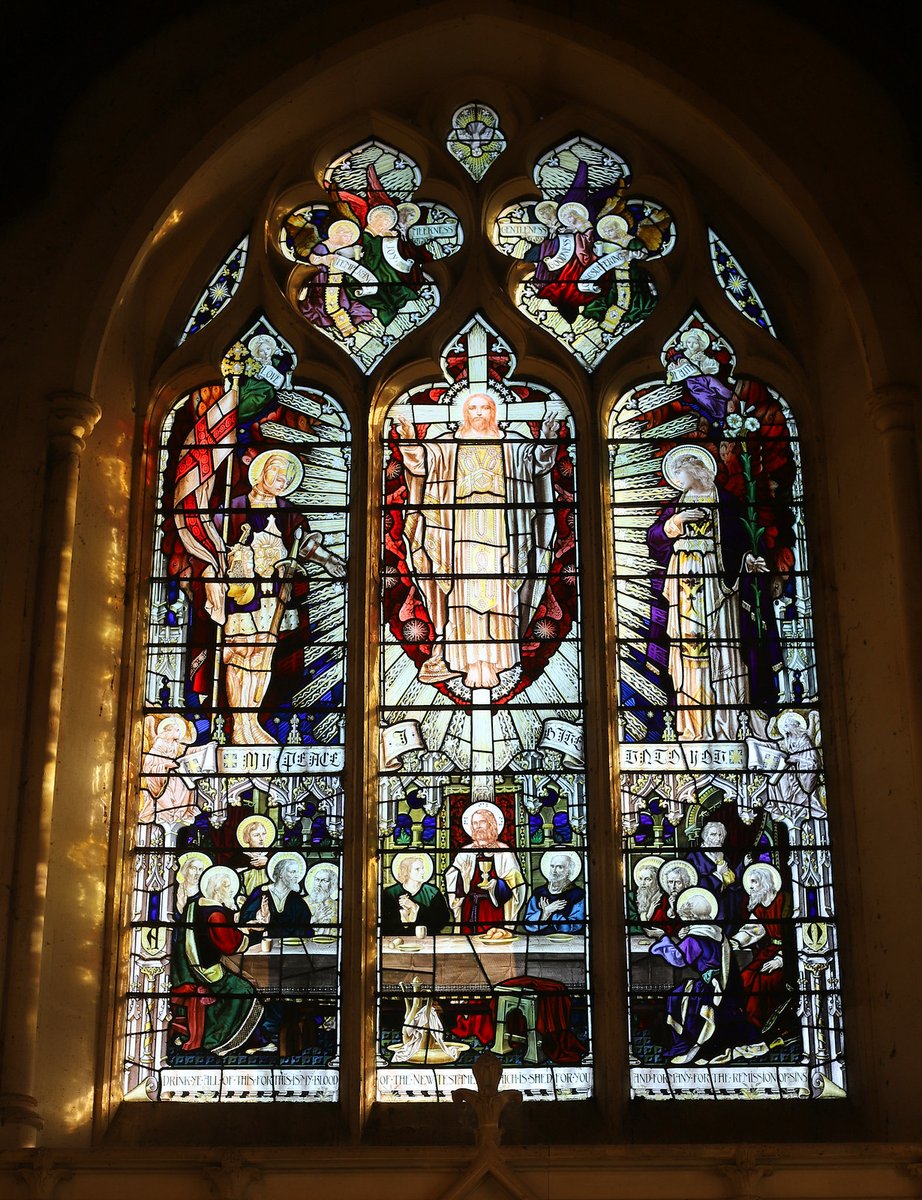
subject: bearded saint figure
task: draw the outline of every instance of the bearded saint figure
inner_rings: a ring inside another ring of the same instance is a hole
[[[272,678],[274,658],[282,637],[286,607],[291,603],[295,574],[302,564],[312,560],[334,579],[343,579],[347,570],[343,560],[323,546],[324,535],[311,529],[299,511],[285,498],[301,484],[304,464],[288,450],[272,449],[259,454],[249,466],[250,492],[235,498],[221,528],[227,543],[227,581],[208,584],[213,601],[208,610],[212,619],[223,626],[223,658],[228,705],[232,712],[231,740],[234,745],[278,745],[278,741],[260,723],[261,707]]]
[[[500,840],[502,813],[492,804],[474,805],[465,812],[464,824],[472,839],[455,856],[445,875],[446,889],[459,933],[466,935],[482,934],[489,940],[507,940],[512,936],[509,927],[514,923],[525,898],[525,883],[517,858],[506,842]]]
[[[411,572],[423,598],[436,634],[431,656],[421,665],[419,679],[430,684],[461,675],[470,689],[492,689],[499,684],[499,674],[520,662],[520,641],[537,608],[551,562],[554,527],[550,473],[558,449],[553,439],[560,417],[552,412],[544,419],[538,440],[498,427],[494,399],[483,393],[473,393],[464,400],[458,430],[417,442],[414,426],[404,417],[395,418],[409,493],[405,529]]]

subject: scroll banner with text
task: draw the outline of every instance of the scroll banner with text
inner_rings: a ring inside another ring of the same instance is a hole
[[[544,721],[538,745],[540,749],[556,750],[562,754],[564,765],[570,768],[582,768],[584,764],[584,747],[582,730],[580,726],[564,720],[549,718]]]
[[[382,764],[385,770],[396,770],[400,768],[402,756],[412,750],[427,750],[426,744],[421,730],[417,721],[411,719],[395,723],[381,730]]]

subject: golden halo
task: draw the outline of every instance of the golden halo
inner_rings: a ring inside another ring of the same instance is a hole
[[[341,219],[331,223],[328,228],[326,241],[337,240],[340,235],[350,234],[350,240],[341,242],[343,247],[354,244],[359,238],[361,231],[357,223],[348,219]]]
[[[192,861],[199,862],[202,866],[203,872],[209,868],[212,864],[212,860],[208,855],[201,851],[191,851],[183,854],[179,857],[177,867],[177,874]]]
[[[690,457],[698,460],[702,465],[706,467],[711,475],[716,478],[717,470],[717,465],[713,455],[704,447],[692,444],[684,444],[672,448],[664,457],[662,465],[662,473],[667,482],[673,487],[681,491],[685,490],[684,486],[673,475],[674,465],[678,459]]]
[[[676,899],[676,912],[679,913],[683,901],[703,897],[707,901],[708,914],[704,917],[695,917],[695,921],[706,920],[713,920],[717,915],[719,904],[716,896],[706,888],[698,887],[691,887],[682,891]]]
[[[753,862],[744,871],[742,875],[742,885],[748,894],[749,888],[749,882],[754,872],[758,870],[767,873],[772,881],[775,892],[781,891],[782,880],[780,873],[773,864],[764,862]]]
[[[767,728],[767,732],[770,738],[776,739],[785,736],[779,727],[780,723],[786,719],[793,722],[804,734],[810,729],[808,722],[801,712],[795,709],[786,709],[770,719]]]
[[[601,240],[623,245],[629,238],[629,230],[627,220],[615,214],[609,214],[599,219],[596,226],[597,234]]]
[[[338,888],[338,868],[337,864],[331,861],[322,861],[312,865],[307,872],[306,877],[306,891],[310,891],[314,880],[318,874],[324,871],[332,872],[337,881],[332,894],[335,898],[335,894]]]
[[[199,892],[204,897],[213,883],[218,883],[223,879],[228,881],[232,888],[232,895],[235,899],[240,889],[240,879],[236,872],[227,866],[212,866],[204,871],[199,881]]]
[[[398,217],[403,214],[410,213],[412,214],[409,220],[405,220],[405,224],[410,225],[418,221],[421,214],[421,210],[419,206],[412,202],[402,202],[397,207]]]
[[[251,486],[255,488],[261,479],[265,467],[272,458],[282,458],[286,463],[286,471],[288,480],[283,491],[277,494],[281,496],[287,496],[299,487],[303,478],[304,468],[299,458],[289,451],[282,449],[271,449],[260,453],[251,462],[248,471],[248,476]]]
[[[505,818],[499,807],[491,802],[473,802],[463,813],[461,819],[462,828],[469,836],[473,837],[471,830],[471,823],[474,813],[481,810],[485,810],[491,812],[495,818],[497,827],[497,837],[501,834],[505,824]]]
[[[171,723],[178,725],[181,731],[179,740],[187,744],[194,742],[197,735],[195,728],[192,722],[178,714],[173,713],[155,719],[155,736],[159,736],[164,727]]]
[[[589,217],[589,212],[587,207],[580,202],[572,201],[559,204],[557,216],[559,220],[564,221],[567,213],[577,214],[583,222],[588,223]]]
[[[261,849],[270,847],[277,836],[277,827],[271,819],[261,815],[255,814],[242,819],[236,830],[236,838],[239,845],[246,849]],[[249,845],[244,836],[247,830],[255,826],[261,826],[267,833],[266,847],[254,847]]]
[[[274,854],[269,858],[266,869],[267,874],[272,881],[273,876],[273,871],[276,865],[284,861],[291,861],[296,863],[299,869],[298,886],[304,880],[307,869],[306,863],[302,856],[292,851],[281,851]]]
[[[668,874],[673,868],[677,867],[685,871],[688,877],[692,882],[689,887],[696,885],[698,881],[698,874],[696,869],[692,864],[680,859],[673,859],[671,860],[666,860],[660,868],[658,875],[658,881],[663,892],[668,891],[665,880]]]
[[[365,227],[368,228],[371,218],[376,214],[384,213],[388,214],[390,222],[387,229],[392,230],[396,227],[398,220],[398,214],[396,209],[388,204],[379,204],[370,208],[366,214],[365,221]]]
[[[664,863],[663,857],[655,855],[648,855],[639,860],[635,865],[633,869],[632,875],[635,885],[639,885],[639,875],[642,869],[652,865],[656,870],[658,875],[660,869]]]
[[[430,855],[420,852],[409,851],[396,854],[392,860],[390,866],[391,874],[395,882],[401,882],[398,876],[397,870],[400,864],[411,859],[419,859],[424,860],[427,864],[427,873],[422,882],[427,882],[431,879],[434,872],[434,864]]]

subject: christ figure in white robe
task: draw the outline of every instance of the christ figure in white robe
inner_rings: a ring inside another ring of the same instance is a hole
[[[520,640],[535,614],[552,560],[554,520],[550,474],[558,449],[553,439],[560,419],[554,412],[544,418],[538,440],[498,427],[494,399],[483,393],[472,393],[464,401],[458,430],[417,442],[414,426],[404,417],[395,418],[409,491],[405,531],[410,567],[436,633],[432,653],[419,670],[420,681],[433,683],[460,676],[471,690],[497,687],[500,673],[520,663]]]

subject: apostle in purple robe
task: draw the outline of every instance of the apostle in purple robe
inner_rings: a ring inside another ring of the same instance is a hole
[[[724,932],[716,922],[718,899],[709,891],[696,887],[686,890],[677,903],[677,911],[684,923],[675,938],[663,937],[650,948],[650,953],[660,956],[674,968],[691,974],[690,978],[682,978],[668,995],[666,1002],[667,1019],[672,1039],[665,1048],[665,1057],[673,1066],[698,1062],[719,1063],[759,1057],[769,1050],[757,1026],[746,1016],[739,970]]]

